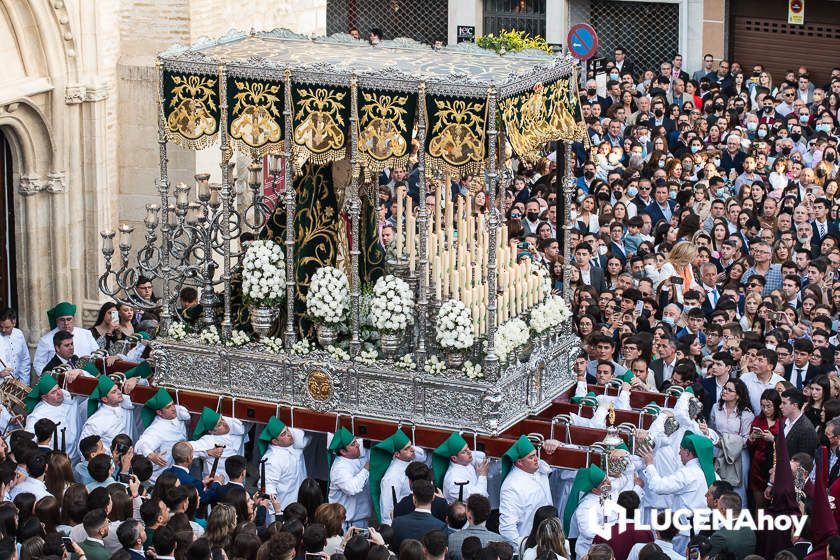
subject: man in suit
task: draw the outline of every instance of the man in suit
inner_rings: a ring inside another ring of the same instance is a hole
[[[803,414],[802,409],[805,402],[805,398],[802,392],[796,389],[788,389],[782,393],[780,406],[782,414],[785,419],[783,427],[787,445],[791,456],[803,452],[812,457],[819,443],[819,439],[816,430],[810,420]]]
[[[677,360],[676,356],[677,344],[676,340],[673,335],[667,335],[662,337],[656,350],[659,357],[651,362],[649,367],[653,371],[656,387],[661,390],[664,382],[670,380]]]
[[[209,503],[216,501],[216,494],[221,490],[221,483],[225,479],[217,474],[214,479],[207,475],[204,480],[200,480],[190,474],[189,470],[194,458],[192,445],[187,441],[176,443],[172,449],[172,457],[174,465],[163,472],[170,472],[176,475],[182,485],[189,485],[194,487],[198,492],[202,502]],[[217,452],[221,455],[222,449],[208,451],[208,455],[213,456],[212,454]]]
[[[718,402],[722,394],[723,388],[730,379],[731,371],[735,364],[729,352],[717,352],[712,355],[712,363],[709,369],[710,377],[705,377],[700,381],[704,390],[703,407],[703,411],[704,415],[707,419],[711,418],[712,407]]]
[[[104,539],[108,534],[109,526],[109,522],[103,509],[94,509],[85,514],[83,521],[83,526],[88,538],[79,544],[85,554],[87,560],[107,560],[111,558],[111,554],[104,545]]]
[[[643,210],[650,216],[654,229],[658,222],[663,221],[670,222],[675,206],[675,202],[669,198],[669,190],[668,185],[664,182],[658,182],[654,189],[654,200]]]
[[[784,372],[784,378],[795,386],[799,390],[816,376],[820,374],[820,369],[810,363],[811,354],[814,352],[814,346],[812,341],[804,338],[795,339],[793,346],[793,363],[785,365]]]
[[[235,455],[228,458],[224,467],[228,482],[220,487],[216,493],[214,503],[223,501],[228,491],[232,488],[245,488],[245,482],[247,467],[247,459],[241,455]]]
[[[393,553],[398,553],[402,541],[406,539],[415,539],[420,540],[426,533],[436,530],[446,531],[447,524],[431,515],[431,506],[435,492],[434,484],[427,480],[422,479],[412,482],[411,487],[415,508],[412,513],[394,518],[392,526],[394,535],[391,545]]]
[[[143,549],[143,545],[147,537],[144,525],[139,521],[135,519],[128,519],[120,524],[117,530],[117,537],[124,550],[128,552],[133,560],[147,560]]]
[[[431,468],[423,462],[417,461],[412,461],[405,470],[405,474],[408,479],[410,484],[417,480],[423,479],[433,481],[433,472]],[[431,505],[431,512],[434,517],[444,522],[446,521],[448,506],[446,499],[440,496],[435,496]],[[394,518],[411,513],[415,509],[413,495],[408,495],[398,502],[394,510]]]
[[[591,245],[583,241],[575,247],[575,262],[580,271],[582,283],[593,287],[599,292],[606,291],[606,284],[603,269],[592,265],[591,260],[593,251]]]
[[[504,542],[503,538],[498,534],[487,529],[485,524],[491,513],[491,506],[488,498],[479,494],[471,494],[466,502],[467,512],[467,526],[461,530],[449,535],[448,546],[451,560],[461,560],[461,548],[465,539],[469,537],[475,537],[479,539],[483,548],[490,542]]]
[[[665,98],[658,96],[653,99],[652,106],[653,117],[648,125],[653,128],[662,127],[665,129],[666,135],[672,133],[676,128],[674,121],[669,117],[666,111],[667,107]]]
[[[755,552],[756,544],[755,532],[746,527],[737,530],[721,529],[714,532],[710,538],[711,548],[709,556],[714,558],[718,553],[728,549],[739,560]],[[722,495],[718,500],[718,509],[724,516],[731,514],[733,519],[737,519],[742,509],[742,502],[738,493],[730,492]]]
[[[840,229],[837,223],[828,219],[829,215],[830,202],[826,198],[822,197],[815,200],[813,204],[813,208],[815,219],[810,222],[812,227],[811,250],[813,255],[818,255],[820,251],[820,246],[825,236],[831,234],[840,238]]]
[[[615,56],[614,61],[615,68],[618,70],[620,75],[627,73],[635,76],[635,68],[633,63],[626,58],[626,50],[622,47],[616,47],[614,52]]]
[[[74,343],[73,334],[65,331],[57,331],[53,337],[53,344],[55,352],[52,358],[45,365],[43,371],[49,371],[61,365],[68,364],[71,368],[75,368],[75,363],[78,358],[74,354]]]
[[[622,223],[615,222],[610,227],[610,236],[611,242],[609,248],[610,254],[618,258],[621,262],[623,268],[627,265],[627,250],[624,245],[623,236],[624,232]]]

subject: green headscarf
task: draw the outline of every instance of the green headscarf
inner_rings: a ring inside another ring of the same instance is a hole
[[[56,328],[57,324],[57,318],[65,316],[74,316],[77,310],[77,306],[69,302],[61,302],[48,311],[47,312],[48,319],[51,330]]]
[[[580,404],[582,401],[585,404],[589,404],[586,401],[590,399],[597,399],[597,394],[593,392],[589,392],[583,396],[575,396],[571,397],[570,402],[573,404]]]
[[[136,366],[128,370],[124,374],[126,379],[132,378],[134,377],[147,378],[151,375],[152,371],[151,366],[146,360]]]
[[[327,450],[328,474],[332,466],[333,460],[340,450],[345,448],[345,447],[353,442],[354,436],[350,431],[343,427],[339,427],[333,436]]]
[[[502,464],[501,479],[503,482],[516,461],[525,457],[536,450],[536,449],[529,439],[523,434],[504,454],[502,458]]]
[[[98,409],[101,399],[103,398],[114,388],[115,384],[111,378],[105,375],[99,375],[97,386],[95,386],[88,399],[87,410],[88,417],[92,416]]]
[[[218,423],[222,415],[207,407],[204,407],[197,423],[191,439],[194,441],[202,437],[205,433],[214,429]]]
[[[692,452],[698,459],[702,470],[706,479],[707,485],[711,485],[716,480],[714,466],[713,444],[709,438],[704,436],[695,434],[690,431],[686,431],[683,436],[680,446]]]
[[[595,488],[602,484],[606,477],[606,473],[602,469],[595,465],[591,465],[585,469],[579,469],[575,477],[563,514],[563,527],[567,534],[569,533],[571,520],[580,502],[581,494],[585,494],[590,492]]]
[[[451,462],[451,457],[458,454],[468,444],[459,432],[452,432],[450,436],[438,447],[433,451],[432,460],[432,467],[434,474],[434,481],[437,488],[442,489],[446,473]]]
[[[275,416],[269,418],[266,426],[262,431],[257,442],[260,455],[261,458],[265,453],[272,440],[276,438],[285,430],[286,426],[280,419]]]
[[[660,414],[661,410],[661,407],[653,401],[652,401],[642,408],[643,413],[656,416]]]
[[[45,395],[57,385],[56,379],[52,375],[44,373],[40,378],[38,383],[24,398],[27,410],[27,414],[31,414],[34,409],[41,400],[41,396]]]
[[[159,388],[157,392],[153,397],[146,401],[141,410],[141,417],[144,427],[148,428],[154,420],[156,415],[156,411],[160,410],[172,403],[173,399],[164,388]]]
[[[380,503],[381,489],[381,481],[390,465],[394,454],[404,448],[410,441],[409,437],[399,428],[396,432],[386,439],[372,447],[369,465],[369,485],[374,513],[376,518],[377,522],[381,521]]]

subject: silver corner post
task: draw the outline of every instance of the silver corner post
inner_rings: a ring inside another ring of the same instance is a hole
[[[167,336],[171,320],[171,297],[169,281],[171,269],[169,260],[170,254],[170,243],[169,206],[168,195],[169,189],[167,143],[166,124],[164,106],[165,101],[164,80],[164,71],[162,63],[158,58],[159,96],[158,110],[159,114],[158,124],[159,128],[158,142],[159,146],[159,176],[158,189],[161,201],[161,219],[160,260],[161,258],[160,275],[162,279],[162,305],[159,328],[162,336]]]
[[[563,285],[563,296],[566,304],[570,310],[574,291],[569,289],[571,278],[571,265],[572,248],[570,247],[573,225],[571,217],[571,205],[575,189],[572,140],[563,141],[563,156],[565,160],[563,167],[564,171],[562,186],[562,193],[564,205],[563,220],[563,246],[564,250]],[[577,88],[573,85],[577,83],[579,66],[575,64],[572,68],[572,73],[569,78],[569,107],[573,114],[576,101],[574,98]]]
[[[223,287],[224,313],[221,327],[223,340],[229,339],[232,331],[231,312],[231,234],[230,230],[231,212],[231,194],[230,175],[231,167],[229,163],[232,153],[228,144],[227,117],[228,110],[226,88],[226,69],[224,65],[219,65],[220,118],[219,124],[222,180],[221,194],[222,202],[222,220],[221,231],[223,247]],[[208,274],[207,282],[212,293],[213,277]],[[213,256],[211,248],[207,257],[212,260]]]
[[[489,220],[488,289],[487,322],[487,351],[484,362],[485,378],[492,383],[499,378],[499,358],[495,350],[496,315],[497,307],[496,248],[500,214],[495,208],[497,174],[496,161],[496,144],[497,140],[496,117],[497,95],[495,86],[491,86],[488,91],[487,104],[488,155],[487,160],[487,193],[489,197],[488,207],[492,209]]]
[[[284,73],[284,116],[285,134],[283,154],[284,168],[284,196],[286,215],[286,239],[285,243],[286,273],[286,296],[287,318],[284,336],[284,345],[288,350],[296,343],[294,320],[295,287],[294,238],[295,209],[296,203],[293,183],[292,158],[292,111],[291,72],[287,68]]]
[[[351,339],[349,347],[351,357],[356,357],[359,353],[361,348],[360,333],[360,315],[361,281],[359,271],[359,259],[360,255],[359,240],[361,206],[358,181],[359,171],[357,167],[358,147],[358,108],[357,101],[358,95],[357,78],[352,76],[350,82],[351,97],[350,118],[350,152],[351,180],[348,200],[351,223],[351,246],[350,250],[351,262],[350,286],[351,290]]]
[[[427,252],[427,232],[428,211],[425,199],[427,190],[425,169],[426,165],[425,145],[426,135],[426,88],[425,81],[420,81],[418,88],[418,124],[417,139],[420,145],[418,156],[418,178],[419,202],[417,226],[419,231],[419,256],[420,274],[418,290],[418,327],[419,333],[415,356],[418,368],[421,372],[424,366],[427,354],[426,342],[429,275],[429,264]]]

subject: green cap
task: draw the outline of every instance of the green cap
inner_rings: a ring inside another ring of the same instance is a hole
[[[152,335],[146,331],[138,331],[135,333],[139,336],[144,340],[152,340]]]
[[[577,396],[571,397],[570,402],[573,404],[581,404],[581,402],[587,404],[585,401],[591,398],[593,399],[597,399],[597,394],[593,392],[589,392],[584,396]]]
[[[40,401],[42,396],[45,395],[57,385],[56,378],[49,374],[43,374],[40,378],[38,384],[26,395],[25,402],[27,410],[27,414],[31,414],[35,407]]]
[[[468,444],[458,431],[453,433],[438,447],[433,451],[432,460],[432,466],[434,474],[434,479],[436,487],[442,489],[445,476],[451,461],[451,457],[458,454]]]
[[[208,407],[204,407],[197,423],[191,439],[194,441],[203,436],[206,432],[214,429],[218,423],[222,415]]]
[[[151,366],[146,360],[136,366],[128,370],[124,374],[126,379],[135,377],[139,377],[144,379],[149,377],[152,372]]]
[[[714,462],[713,445],[710,439],[704,436],[695,434],[690,431],[686,431],[679,446],[692,452],[698,459],[702,470],[706,479],[707,485],[711,485],[716,480],[713,460]]]
[[[339,451],[352,443],[355,438],[353,434],[350,431],[343,427],[339,427],[333,436],[327,449],[328,475],[335,457]]]
[[[258,447],[260,456],[264,455],[271,441],[280,435],[285,430],[286,426],[282,421],[275,416],[269,418],[266,426],[262,431],[258,439]]]
[[[148,400],[146,401],[141,410],[141,417],[144,427],[148,428],[152,423],[155,417],[155,412],[162,409],[172,403],[173,399],[164,388],[159,388],[156,394]]]
[[[563,514],[563,526],[568,535],[570,527],[571,520],[579,504],[581,498],[581,494],[586,494],[599,486],[606,479],[606,474],[602,469],[595,465],[591,465],[585,469],[579,469],[575,477]]]
[[[658,415],[661,411],[661,407],[654,401],[649,402],[642,410],[643,413],[654,415]]]
[[[396,432],[386,439],[372,447],[369,465],[369,485],[372,501],[373,508],[377,522],[381,522],[380,501],[380,497],[381,491],[380,484],[383,477],[389,467],[394,454],[404,448],[410,441],[409,437],[399,428]]]
[[[97,386],[95,386],[88,399],[87,410],[88,417],[92,416],[97,411],[101,399],[105,397],[115,385],[115,384],[111,378],[105,375],[99,375]]]
[[[693,394],[691,395],[695,394],[694,388],[690,385],[686,387],[685,386],[684,391]]]
[[[502,467],[501,478],[503,482],[516,461],[525,457],[536,450],[536,449],[530,440],[523,434],[504,454],[502,458]]]
[[[59,303],[51,309],[47,311],[48,319],[51,330],[56,328],[57,324],[57,318],[65,316],[75,316],[77,309],[76,305],[69,302],[62,302]]]
[[[628,370],[623,374],[616,377],[624,382],[629,383],[630,383],[634,377],[631,371]]]
[[[87,361],[81,370],[85,371],[94,377],[98,377],[101,373],[96,366],[95,362],[92,358],[91,360]]]

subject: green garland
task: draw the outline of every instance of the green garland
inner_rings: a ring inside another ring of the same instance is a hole
[[[538,36],[533,36],[518,30],[514,30],[508,31],[503,29],[497,37],[492,33],[485,36],[481,36],[476,39],[476,44],[483,48],[493,50],[499,54],[504,54],[508,52],[518,52],[528,49],[538,49],[553,55],[553,51],[546,41],[544,37]]]

